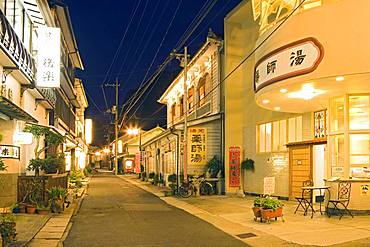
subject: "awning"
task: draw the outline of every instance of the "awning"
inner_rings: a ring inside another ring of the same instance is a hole
[[[8,99],[2,96],[0,96],[0,112],[1,112],[8,116],[12,118],[29,122],[37,123],[38,121],[25,111]]]

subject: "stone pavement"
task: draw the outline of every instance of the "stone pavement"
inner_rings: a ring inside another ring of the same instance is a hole
[[[76,207],[76,204],[71,204],[71,206],[65,210],[62,214],[53,214],[46,224],[43,227],[36,235],[31,242],[26,246],[33,247],[56,247],[61,245],[59,243],[62,238],[69,224],[71,218]]]
[[[237,235],[244,234],[249,237],[240,240],[252,246],[370,246],[370,216],[356,216],[353,218],[346,216],[340,220],[336,217],[329,218],[318,213],[314,214],[313,220],[310,216],[303,216],[302,212],[293,213],[297,203],[289,201],[284,202],[284,215],[285,223],[280,219],[274,221],[270,224],[255,222],[252,210],[253,201],[254,197],[248,197],[242,198],[235,196],[214,196],[194,197],[185,199],[173,197],[164,197],[160,187],[150,185],[141,181],[134,176],[125,175],[119,177],[143,189],[156,195],[169,204],[182,209],[212,224],[227,233],[238,238]]]

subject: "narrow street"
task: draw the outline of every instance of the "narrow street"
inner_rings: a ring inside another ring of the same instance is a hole
[[[72,220],[72,227],[68,236],[63,245],[69,247],[76,246],[245,246],[245,244],[219,230],[213,226],[188,213],[168,205],[155,196],[121,179],[109,174],[100,174],[93,177],[89,187],[88,194],[85,198],[78,213]]]

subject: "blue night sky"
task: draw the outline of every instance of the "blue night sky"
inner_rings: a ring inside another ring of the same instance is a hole
[[[120,82],[120,104],[122,105],[141,83],[145,76],[149,77],[175,47],[181,37],[202,8],[206,4],[215,2],[214,6],[185,44],[189,46],[189,54],[194,54],[204,42],[208,32],[208,28],[212,28],[216,34],[223,36],[223,18],[242,0],[123,0],[87,1],[64,0],[69,9],[76,38],[85,68],[85,71],[78,72],[78,76],[82,78],[87,92],[90,106],[87,112],[87,118],[93,118],[95,125],[95,144],[100,145],[104,143],[103,135],[107,132],[106,127],[111,122],[110,115],[101,113],[106,107],[101,88],[102,83],[113,83],[116,77]],[[165,127],[165,108],[160,109],[161,105],[155,102],[170,83],[172,79],[180,69],[178,61],[173,61],[161,75],[158,81],[153,87],[142,105],[136,112],[134,117],[133,112],[137,107],[128,115],[132,124],[137,124],[144,128],[150,128],[158,124]],[[106,88],[107,103],[109,107],[114,104],[114,88]],[[126,34],[116,60],[113,64],[111,71],[106,78],[106,75],[121,40],[126,31]],[[166,36],[165,34],[172,19],[172,24]],[[160,111],[151,117],[156,110]],[[176,8],[178,10],[175,17]]]

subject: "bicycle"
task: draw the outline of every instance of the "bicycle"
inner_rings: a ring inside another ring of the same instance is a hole
[[[179,186],[178,193],[181,197],[186,198],[190,197],[194,194],[196,194],[197,190],[198,190],[196,185],[199,184],[199,191],[201,195],[210,195],[214,192],[212,184],[207,181],[204,177],[194,177],[194,178],[188,181],[183,183]]]

